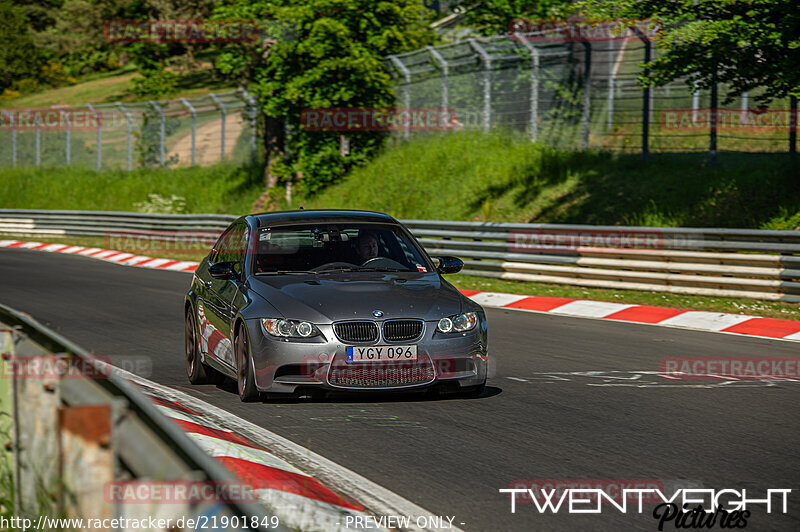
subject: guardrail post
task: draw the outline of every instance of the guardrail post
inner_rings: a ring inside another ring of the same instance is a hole
[[[798,97],[791,95],[790,100],[789,134],[789,152],[793,158],[796,156],[797,148],[797,138],[798,116]]]
[[[243,88],[241,91],[242,96],[248,104],[250,123],[250,157],[252,166],[256,163],[256,152],[257,146],[256,142],[257,136],[257,119],[258,107],[256,98],[245,90]]]
[[[87,103],[86,107],[94,113],[96,120],[97,124],[96,135],[96,168],[98,171],[101,169],[102,151],[101,145],[102,135],[102,121],[100,113],[96,109],[93,105]]]
[[[530,102],[530,120],[531,128],[530,132],[531,142],[537,141],[538,131],[538,84],[540,61],[540,57],[538,49],[531,43],[527,39],[523,34],[517,33],[518,42],[520,42],[524,45],[531,55],[531,84],[530,89],[531,93]]]
[[[491,57],[479,43],[473,37],[467,40],[471,47],[477,52],[480,57],[482,62],[484,75],[483,88],[483,129],[488,132],[491,126],[491,76],[492,72]]]
[[[127,124],[127,170],[130,171],[132,170],[132,115],[130,111],[120,102],[115,103],[126,116]]]
[[[35,130],[35,165],[37,168],[40,167],[41,159],[41,140],[40,121],[40,117],[39,113],[34,114]]]
[[[434,59],[440,66],[442,71],[442,83],[441,92],[443,113],[449,108],[449,93],[448,89],[449,65],[445,58],[432,46],[427,46],[426,48]]]
[[[155,109],[158,114],[160,118],[159,141],[159,156],[160,166],[164,167],[165,153],[165,116],[163,110],[160,105],[156,102],[151,100],[152,101],[147,102]]]
[[[67,167],[71,164],[71,125],[68,113],[65,112],[61,106],[55,106],[56,109],[58,109],[62,117],[64,118],[66,126],[65,135],[66,140],[65,151],[65,157]]]
[[[16,168],[17,158],[17,146],[16,125],[14,115],[8,111],[2,110],[2,113],[9,117],[11,130],[11,134],[12,166]]]
[[[584,40],[583,44],[585,52],[584,65],[583,105],[581,118],[582,126],[582,150],[588,150],[589,146],[590,119],[591,109],[591,66],[592,50],[590,42]]]
[[[410,72],[407,67],[403,64],[401,60],[394,55],[387,56],[395,67],[400,71],[404,78],[403,91],[403,106],[407,114],[409,112],[410,104]],[[409,118],[404,125],[403,138],[408,141],[409,137],[410,117]]]
[[[181,97],[180,100],[183,104],[189,110],[191,114],[191,165],[194,166],[196,159],[196,111],[194,107],[186,98]]]
[[[210,93],[209,96],[219,108],[221,113],[221,154],[220,159],[222,162],[225,158],[225,143],[226,121],[226,107],[218,97],[215,93]]]
[[[718,95],[718,87],[715,78],[710,92],[709,133],[709,163],[713,165],[716,161],[717,143]]]

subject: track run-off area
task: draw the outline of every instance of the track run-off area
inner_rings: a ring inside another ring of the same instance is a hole
[[[791,489],[787,515],[775,507],[769,515],[760,504],[752,507],[748,530],[799,530],[800,521],[800,382],[787,380],[665,379],[658,372],[663,358],[799,357],[800,343],[644,325],[488,308],[490,357],[494,370],[483,397],[432,399],[423,395],[343,395],[322,401],[282,400],[241,404],[233,384],[190,386],[184,367],[183,298],[192,277],[189,273],[125,267],[82,257],[3,248],[0,252],[0,302],[28,314],[95,354],[122,361],[149,358],[146,378],[186,393],[270,431],[327,458],[435,514],[454,517],[453,524],[464,530],[658,530],[651,508],[623,513],[605,505],[601,514],[540,513],[533,504],[518,502],[512,514],[509,496],[498,489],[560,481],[592,480],[619,484],[660,483],[668,493],[676,486],[744,490],[760,499],[768,489]],[[675,530],[674,521],[663,530]]]

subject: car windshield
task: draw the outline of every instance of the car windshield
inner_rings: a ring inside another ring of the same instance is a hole
[[[316,224],[300,226],[261,228],[255,237],[256,251],[253,272],[258,275],[301,273],[320,274],[349,271],[430,272],[429,261],[400,227],[392,225],[372,224]]]

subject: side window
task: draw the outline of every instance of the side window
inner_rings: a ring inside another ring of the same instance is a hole
[[[237,261],[243,261],[245,257],[248,237],[248,227],[246,223],[239,223],[224,233],[220,238],[215,247],[216,251],[211,260],[211,263]]]
[[[225,259],[222,259],[223,255],[228,254],[228,242],[230,238],[236,227],[232,227],[225,231],[220,237],[214,247],[214,252],[210,260],[211,263],[221,262]]]

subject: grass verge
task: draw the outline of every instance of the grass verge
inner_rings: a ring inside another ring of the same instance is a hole
[[[130,172],[115,170],[99,172],[82,168],[67,167],[44,169],[5,169],[0,172],[0,204],[3,208],[138,211],[142,208],[139,204],[148,202],[152,193],[165,198],[180,197],[181,201],[170,204],[170,212],[203,213],[247,213],[262,190],[263,169],[256,167],[238,167],[230,162],[209,167],[194,167],[170,169],[141,169]]]

